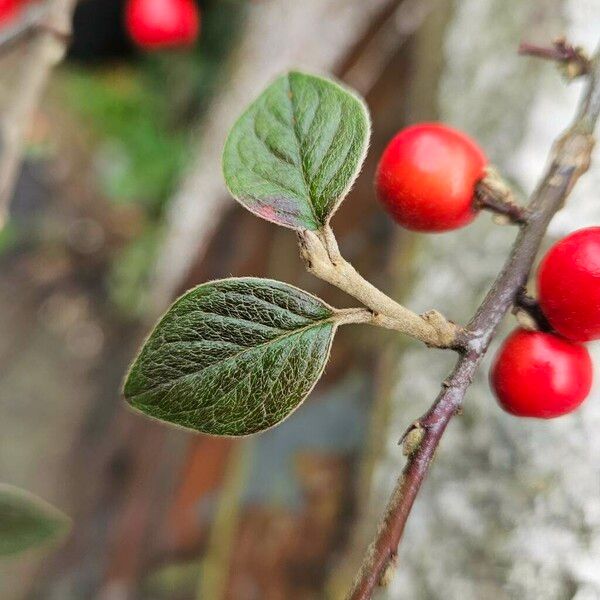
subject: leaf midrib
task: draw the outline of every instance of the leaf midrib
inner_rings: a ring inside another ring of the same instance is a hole
[[[309,206],[313,219],[317,227],[323,224],[318,216],[313,201],[311,189],[309,182],[309,177],[306,171],[304,158],[303,146],[298,129],[298,120],[296,117],[296,110],[294,100],[293,102],[294,95],[290,78],[292,74],[288,73],[285,77],[287,85],[287,97],[291,108],[292,120],[291,126],[296,140],[300,159],[300,169],[305,188]],[[314,119],[314,115],[311,121],[311,126]]]
[[[160,384],[146,391],[130,396],[129,400],[133,402],[135,398],[147,394],[155,393],[164,387],[173,387],[182,380],[189,378],[195,377],[229,361],[235,361],[243,354],[256,351],[265,346],[277,343],[288,337],[300,334],[312,328],[320,327],[328,323],[336,324],[336,315],[332,313],[332,317],[311,323],[301,328],[286,332],[272,339],[254,346],[248,347],[225,359],[194,372],[179,376],[171,381]],[[154,406],[151,404],[137,403],[140,406]]]
[[[247,420],[261,407],[265,407],[265,402],[257,403],[257,404],[254,408],[246,414],[233,421],[228,422],[228,425],[233,425]],[[173,418],[197,412],[198,408],[192,409],[184,409],[173,413],[169,412],[165,413],[171,418]],[[249,372],[244,375],[244,378],[237,381],[233,389],[226,391],[227,395],[232,393],[234,389],[249,377],[250,373]],[[210,407],[203,407],[203,410],[208,410],[213,408],[212,406]],[[289,357],[289,352],[285,360],[287,361]],[[219,397],[220,402],[223,396]],[[143,405],[147,407],[149,405]]]

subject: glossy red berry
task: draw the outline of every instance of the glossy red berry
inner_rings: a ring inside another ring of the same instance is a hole
[[[125,18],[128,31],[134,42],[145,49],[156,49],[180,46],[189,46],[195,42],[199,33],[200,21],[199,8],[194,0],[129,0],[126,9]]]
[[[576,231],[555,244],[547,253],[538,269],[538,292],[541,308],[554,329],[562,335],[576,341],[587,341],[600,338],[600,227],[591,227]]]
[[[379,199],[395,220],[405,228],[417,231],[438,232],[450,230],[466,225],[476,216],[473,200],[476,183],[483,178],[487,160],[482,151],[473,140],[463,133],[442,124],[426,123],[409,127],[399,132],[391,141],[383,152],[377,171],[376,186]]]
[[[550,333],[535,332],[518,329],[509,336],[500,349],[495,359],[490,376],[491,384],[501,407],[511,414],[524,417],[551,418],[567,414],[576,409],[588,395],[592,382],[592,363],[589,353],[584,346]]]

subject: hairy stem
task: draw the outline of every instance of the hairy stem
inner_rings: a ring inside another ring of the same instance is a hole
[[[457,341],[465,347],[450,377],[443,383],[441,391],[430,409],[413,424],[404,438],[411,440],[406,464],[386,508],[384,517],[368,551],[348,597],[351,600],[365,600],[371,598],[375,588],[388,580],[395,564],[398,547],[403,534],[406,522],[441,438],[453,415],[460,411],[465,394],[499,324],[514,302],[519,291],[525,284],[549,222],[562,206],[576,181],[588,169],[593,145],[592,134],[600,112],[600,53],[589,63],[588,84],[573,124],[554,144],[547,170],[532,196],[528,208],[528,220],[522,227],[504,267],[481,305]]]
[[[460,328],[436,311],[430,311],[422,315],[418,315],[390,298],[362,277],[351,264],[342,257],[336,240],[329,226],[325,226],[321,231],[302,230],[298,235],[301,255],[309,272],[340,289],[357,299],[370,310],[372,315],[368,322],[404,333],[421,341],[430,346],[444,348],[455,348]]]

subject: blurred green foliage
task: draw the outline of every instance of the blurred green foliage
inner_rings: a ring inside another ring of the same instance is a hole
[[[169,101],[153,88],[144,69],[127,68],[103,73],[72,69],[66,81],[68,96],[73,106],[90,124],[94,133],[100,137],[98,156],[98,170],[104,190],[108,197],[117,202],[136,202],[142,204],[150,216],[159,216],[165,202],[184,163],[183,158],[187,139],[182,131],[169,127]]]
[[[190,598],[194,596],[197,586],[201,567],[198,561],[193,561],[185,562],[177,562],[158,567],[155,571],[151,572],[143,583],[143,589],[148,597],[167,600],[176,597]]]
[[[148,279],[160,238],[160,226],[166,206],[186,165],[197,122],[209,105],[212,96],[227,67],[227,56],[235,42],[243,21],[246,3],[242,0],[213,0],[204,4],[202,14],[202,29],[198,45],[191,50],[141,54],[132,62],[92,68],[72,65],[65,73],[64,88],[69,107],[78,114],[88,127],[96,143],[97,172],[102,190],[111,201],[118,204],[136,204],[144,213],[144,230],[129,245],[116,253],[109,281],[110,295],[119,308],[129,315],[138,316],[145,311]]]
[[[20,239],[20,232],[18,226],[13,220],[9,220],[0,230],[0,257],[5,252],[7,252],[15,247],[18,243]]]
[[[127,316],[142,316],[148,307],[149,293],[147,284],[150,270],[156,258],[160,240],[160,226],[147,225],[142,233],[119,251],[115,256],[108,277],[108,287],[111,299]]]

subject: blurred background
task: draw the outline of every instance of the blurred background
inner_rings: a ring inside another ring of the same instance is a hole
[[[0,597],[4,600],[191,600],[302,600],[344,597],[404,460],[396,442],[408,424],[429,406],[455,358],[384,331],[349,327],[339,333],[325,375],[305,405],[280,427],[241,442],[195,435],[156,423],[127,411],[119,393],[124,373],[152,323],[180,292],[202,281],[234,275],[268,276],[298,285],[341,307],[356,304],[304,272],[293,233],[256,218],[229,199],[221,176],[220,157],[227,130],[245,105],[276,75],[290,66],[333,74],[365,95],[374,120],[371,150],[359,180],[332,222],[344,253],[369,279],[420,313],[434,307],[458,322],[467,320],[502,264],[515,230],[496,226],[484,214],[468,229],[435,236],[411,235],[394,227],[374,200],[372,180],[379,153],[397,130],[419,120],[443,120],[472,134],[523,197],[530,193],[543,167],[552,139],[571,121],[581,85],[564,83],[552,65],[516,55],[519,40],[545,44],[560,34],[592,50],[600,37],[600,0],[199,0],[200,32],[194,44],[172,49],[140,47],[125,26],[123,0],[81,0],[75,10],[73,39],[65,62],[55,71],[26,135],[26,156],[11,203],[10,218],[0,233],[0,481],[23,487],[54,503],[74,519],[71,534],[59,547],[0,564]],[[514,419],[498,410],[486,382],[489,358],[467,398],[464,414],[451,424],[409,523],[395,579],[381,597],[402,600],[457,599],[599,600],[600,592],[600,388],[576,414],[547,423]],[[548,241],[578,227],[600,223],[600,155],[552,226]],[[0,51],[0,117],[13,100],[27,55],[27,38]]]

